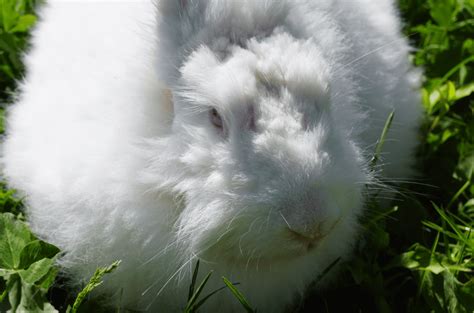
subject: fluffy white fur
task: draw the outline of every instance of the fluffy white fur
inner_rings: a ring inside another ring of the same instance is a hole
[[[400,33],[400,22],[391,0],[277,0],[194,0],[128,1],[55,1],[40,9],[41,20],[32,35],[32,47],[25,57],[27,72],[15,104],[10,108],[4,151],[5,174],[11,186],[26,194],[28,221],[39,236],[59,246],[65,252],[59,263],[77,282],[87,279],[97,267],[121,258],[121,267],[109,277],[100,291],[117,295],[123,307],[173,313],[183,308],[195,259],[202,259],[201,275],[215,271],[205,293],[223,285],[219,276],[224,275],[240,283],[239,287],[259,312],[281,312],[301,295],[309,284],[335,259],[348,256],[358,234],[358,218],[364,205],[364,186],[375,181],[367,166],[389,112],[395,109],[395,119],[384,147],[382,175],[387,179],[408,177],[420,111],[417,75],[408,62],[409,46]],[[239,303],[225,290],[212,298],[204,310],[211,312],[240,311]],[[303,235],[324,236],[312,249],[295,238],[289,228]],[[224,126],[221,130],[212,124],[209,111],[214,107],[221,115]]]

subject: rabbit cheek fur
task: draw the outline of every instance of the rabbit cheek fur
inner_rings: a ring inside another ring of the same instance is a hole
[[[347,256],[356,240],[365,186],[375,181],[367,166],[387,115],[394,109],[396,116],[386,146],[383,173],[387,177],[408,177],[419,114],[418,77],[407,61],[408,45],[400,35],[398,21],[390,1],[236,1],[165,0],[115,4],[77,4],[53,2],[42,10],[43,20],[33,34],[33,48],[25,58],[29,71],[16,104],[10,109],[7,139],[4,144],[5,173],[11,185],[26,194],[29,220],[37,235],[59,246],[65,253],[59,264],[77,281],[87,279],[97,266],[121,259],[121,267],[108,277],[101,290],[117,295],[124,307],[177,312],[183,308],[195,260],[201,259],[201,277],[212,269],[216,272],[206,288],[211,291],[222,286],[221,274],[237,282],[249,301],[262,312],[282,312],[335,259]],[[93,51],[79,41],[82,68],[60,66],[60,62],[73,62],[68,45],[48,43],[64,25],[79,23],[85,16],[91,25],[102,25],[104,15],[108,26],[91,30],[71,27],[68,34],[95,41]],[[240,310],[238,302],[228,293],[222,292],[212,297],[204,308],[210,312]],[[45,61],[57,54],[59,48],[58,69],[43,68]],[[58,83],[65,84],[60,94],[45,94],[39,90],[55,90]],[[65,72],[72,78],[64,83],[56,79]],[[79,92],[78,101],[67,95]]]

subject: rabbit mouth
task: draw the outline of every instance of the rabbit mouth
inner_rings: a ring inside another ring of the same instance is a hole
[[[319,232],[316,233],[311,235],[304,235],[298,232],[288,228],[287,233],[291,240],[295,241],[297,243],[301,244],[303,248],[304,248],[309,252],[316,248],[319,244],[328,234],[322,234]]]
[[[340,216],[337,220],[330,224],[330,227],[323,231],[323,223],[319,223],[313,228],[309,231],[305,229],[303,232],[295,230],[290,227],[286,228],[286,234],[289,238],[291,240],[301,245],[306,248],[308,252],[309,252],[318,246],[329,234],[333,232],[333,231],[339,223],[343,217]]]
[[[209,246],[202,250],[199,254],[200,258],[214,264],[229,267],[238,268],[245,271],[252,270],[274,269],[279,264],[289,264],[304,258],[320,258],[324,252],[327,243],[331,242],[333,235],[338,233],[338,228],[344,219],[344,214],[333,221],[319,222],[314,225],[307,225],[307,227],[293,228],[288,224],[284,225],[269,232],[242,233],[233,231],[229,229]]]
[[[342,215],[337,220],[330,223],[329,227],[323,227],[323,223],[320,223],[310,231],[308,228],[306,232],[296,230],[289,227],[282,228],[278,233],[277,237],[267,244],[246,246],[231,239],[228,241],[222,237],[209,248],[202,252],[201,257],[211,263],[219,263],[224,265],[247,270],[255,269],[256,270],[268,268],[269,269],[282,264],[284,265],[306,257],[316,256],[320,249],[331,235],[337,231],[336,229],[342,219]]]
[[[220,263],[224,265],[242,269],[246,271],[256,270],[273,269],[278,266],[290,263],[294,261],[311,255],[318,252],[319,248],[324,242],[328,234],[320,235],[316,237],[306,237],[293,231],[286,229],[281,237],[281,241],[273,243],[273,246],[281,248],[279,249],[275,248],[272,252],[254,249],[246,253],[231,253],[218,249],[214,250],[211,254],[207,254],[203,259],[212,260],[211,263]]]
[[[246,271],[270,269],[275,269],[278,265],[283,264],[287,264],[300,258],[307,256],[311,252],[316,249],[317,245],[318,244],[314,245],[301,247],[300,249],[288,253],[271,256],[264,256],[256,254],[252,256],[247,257],[235,255],[236,256],[230,256],[228,255],[222,259],[226,266],[231,266],[234,268],[239,268]]]

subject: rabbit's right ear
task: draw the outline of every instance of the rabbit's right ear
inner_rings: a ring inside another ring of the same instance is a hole
[[[179,74],[178,69],[181,67],[182,63],[190,49],[182,48],[193,42],[193,37],[200,32],[203,26],[203,17],[208,6],[211,0],[155,0],[157,11],[157,25],[159,52],[161,54],[159,58],[164,62],[158,63],[160,79],[169,86],[173,86]]]
[[[186,9],[190,0],[158,0],[158,4],[157,5],[158,9],[163,16],[182,16],[182,14]]]
[[[208,4],[209,0],[158,0],[157,4],[159,25],[160,29],[164,34],[159,37],[163,40],[163,35],[171,37],[170,40],[185,42],[196,33],[198,33],[201,28],[202,17]]]

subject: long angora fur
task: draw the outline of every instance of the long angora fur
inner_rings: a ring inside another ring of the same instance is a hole
[[[9,108],[7,132],[3,147],[4,174],[10,185],[25,196],[27,217],[35,234],[63,249],[59,264],[75,283],[86,281],[96,268],[122,259],[119,269],[109,276],[99,292],[111,294],[121,307],[175,313],[184,307],[195,261],[201,259],[200,278],[211,270],[215,271],[203,294],[222,286],[221,275],[233,280],[259,312],[281,312],[302,295],[306,287],[336,258],[347,258],[358,235],[358,219],[363,209],[367,185],[376,184],[379,179],[408,178],[421,110],[418,91],[419,75],[408,62],[409,45],[400,32],[400,22],[392,0],[207,0],[67,1],[53,0],[39,9],[40,20],[32,35],[32,46],[24,58],[27,70],[14,104]],[[396,113],[376,173],[368,165],[387,117],[393,109]],[[239,303],[225,290],[212,297],[203,311],[214,312],[240,311]]]

